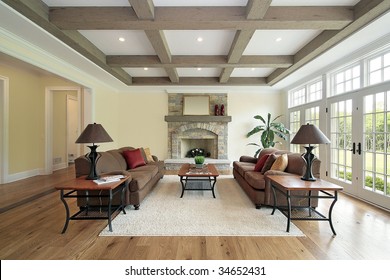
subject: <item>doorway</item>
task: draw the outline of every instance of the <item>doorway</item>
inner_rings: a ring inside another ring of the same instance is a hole
[[[73,161],[80,153],[80,148],[75,145],[72,145],[75,141],[74,137],[79,133],[81,125],[82,105],[82,93],[80,87],[48,87],[45,92],[46,104],[46,114],[45,118],[46,124],[46,135],[45,139],[46,143],[45,168],[45,173],[50,174],[55,170],[68,167],[69,162],[69,154],[72,154]]]

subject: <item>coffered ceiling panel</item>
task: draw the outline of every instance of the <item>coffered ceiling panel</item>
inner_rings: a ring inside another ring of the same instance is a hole
[[[252,38],[248,44],[243,54],[244,55],[293,55],[309,42],[319,35],[322,32],[318,30],[256,30]]]
[[[235,35],[235,31],[229,30],[195,30],[197,31],[189,30],[165,30],[164,33],[166,37],[168,44],[170,50],[172,55],[189,55],[187,54],[196,55],[227,55]]]
[[[144,31],[140,30],[79,30],[80,33],[92,43],[100,50],[106,55],[157,55],[154,49],[150,43]]]
[[[129,86],[151,86],[168,85],[172,86],[199,85],[216,86],[275,85],[317,57],[330,50],[361,29],[386,13],[390,10],[389,0],[211,0],[43,0],[30,1],[24,0],[1,0],[6,4],[44,29],[50,34],[120,81]],[[388,25],[382,27],[388,30]]]
[[[167,75],[166,71],[162,68],[129,68],[125,67],[124,70],[133,77],[166,77]]]

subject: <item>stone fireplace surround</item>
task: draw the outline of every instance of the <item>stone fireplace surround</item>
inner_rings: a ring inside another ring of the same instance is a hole
[[[214,163],[219,170],[225,170],[230,169],[230,162],[228,159],[228,152],[227,148],[228,142],[228,124],[231,120],[231,116],[226,116],[227,112],[227,94],[203,94],[210,96],[210,110],[210,115],[183,115],[183,96],[189,94],[173,93],[168,93],[168,116],[165,116],[165,121],[168,122],[168,154],[171,158],[165,160],[165,165],[167,170],[176,170],[180,168],[181,164],[186,163],[193,163],[193,158],[185,158],[185,154],[192,148],[202,148],[211,153],[210,157],[206,159],[206,163]],[[214,111],[215,104],[219,105],[224,104],[225,108],[225,116],[217,116],[211,115]]]

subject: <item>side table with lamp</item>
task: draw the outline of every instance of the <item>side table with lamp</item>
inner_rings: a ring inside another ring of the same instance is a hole
[[[316,147],[311,144],[325,144],[330,143],[329,139],[314,125],[310,124],[306,124],[301,126],[291,142],[293,144],[306,144],[305,148],[306,150],[302,157],[306,164],[306,169],[304,175],[300,178],[297,176],[284,176],[270,175],[266,177],[270,180],[274,201],[272,216],[277,208],[288,218],[286,231],[289,232],[290,224],[291,220],[307,220],[328,221],[334,236],[336,235],[332,220],[332,210],[338,198],[338,191],[344,190],[341,186],[319,179],[315,178],[312,173],[312,163],[316,156],[311,151]],[[329,199],[333,200],[329,208],[328,215],[324,215],[311,206],[311,198],[325,199]],[[291,206],[291,197],[308,198],[308,206]],[[277,200],[276,191],[280,192],[287,199],[287,206],[279,206]],[[305,191],[307,195],[295,195],[294,191]]]
[[[66,218],[62,233],[66,232],[70,220],[80,220],[103,219],[108,220],[109,231],[112,231],[112,214],[121,209],[125,215],[124,193],[129,180],[131,180],[131,175],[127,174],[116,174],[123,176],[118,176],[113,180],[108,180],[102,183],[99,181],[105,181],[103,177],[100,177],[96,170],[96,165],[100,155],[96,151],[98,146],[94,143],[112,142],[112,139],[101,125],[96,123],[88,125],[76,141],[76,143],[93,143],[89,147],[92,151],[84,156],[90,160],[90,171],[88,176],[81,177],[69,180],[58,185],[55,188],[60,191],[60,198],[65,207],[66,214]],[[79,208],[81,209],[71,216],[69,207],[66,199],[71,198],[81,198],[85,199],[85,205]],[[93,197],[98,197],[100,201],[107,200],[107,205],[89,205],[89,199]],[[112,205],[113,196],[117,193],[121,195],[121,205]],[[112,178],[115,174],[104,174],[105,178]],[[103,180],[97,180],[101,178]]]

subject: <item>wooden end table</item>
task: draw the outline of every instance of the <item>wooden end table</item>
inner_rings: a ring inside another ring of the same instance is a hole
[[[125,210],[124,199],[125,186],[124,182],[132,176],[127,175],[119,181],[101,184],[97,184],[91,180],[86,180],[86,176],[84,176],[67,181],[55,187],[56,189],[60,191],[60,198],[65,207],[66,213],[66,220],[62,232],[62,234],[66,232],[70,220],[81,220],[104,219],[108,219],[109,231],[112,232],[112,227],[111,223],[112,219],[112,214],[121,209],[125,215],[126,214]],[[86,205],[82,207],[81,206],[79,211],[71,216],[70,215],[69,207],[66,200],[69,198],[86,198]],[[96,197],[100,199],[105,198],[109,199],[108,205],[104,207],[104,206],[89,205],[89,198]],[[113,207],[112,202],[113,195],[121,191],[121,205]],[[101,209],[107,207],[107,215],[95,215],[93,209],[97,208]],[[99,191],[99,194],[90,194],[90,191]],[[79,192],[85,193],[81,195]],[[113,176],[111,174],[106,176]],[[106,194],[103,194],[104,190]]]
[[[306,220],[329,221],[331,229],[334,235],[336,235],[332,222],[332,210],[338,198],[338,191],[344,190],[343,188],[335,184],[319,179],[315,181],[308,181],[302,180],[300,176],[288,176],[268,175],[267,177],[270,181],[273,193],[274,201],[272,216],[277,208],[279,210],[287,217],[287,227],[286,231],[289,232],[291,220]],[[327,217],[311,206],[311,198],[326,199],[331,199],[333,200],[329,208],[328,215]],[[308,198],[308,206],[291,206],[291,198]],[[287,206],[278,206],[276,192],[277,191],[287,198]],[[295,195],[294,191],[307,191],[307,195]],[[319,195],[312,195],[312,191],[318,191]],[[292,209],[297,211],[292,211]]]
[[[184,194],[184,191],[212,191],[213,197],[216,198],[214,190],[217,179],[219,174],[214,164],[208,164],[201,168],[196,168],[194,164],[186,164],[182,165],[178,173],[182,187],[182,192],[180,198],[182,198]],[[208,181],[210,184],[210,188],[192,188],[187,186],[187,182],[195,182]]]

